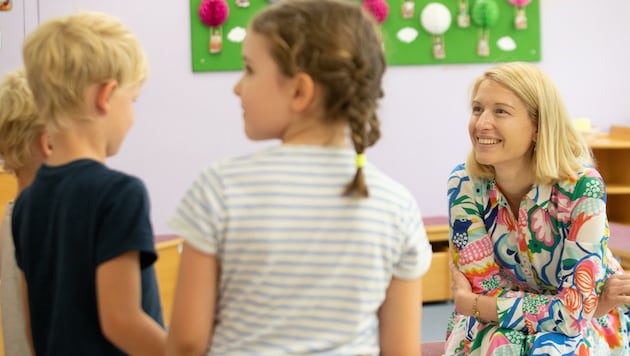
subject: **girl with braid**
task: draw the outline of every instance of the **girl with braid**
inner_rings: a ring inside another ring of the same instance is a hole
[[[214,163],[203,171],[184,196],[169,224],[184,241],[167,346],[167,354],[296,355],[420,355],[421,277],[430,265],[431,252],[417,204],[408,190],[365,161],[365,151],[380,139],[377,103],[383,94],[381,83],[385,67],[383,46],[375,21],[358,3],[341,0],[290,0],[272,4],[253,18],[243,45],[244,73],[233,89],[241,99],[246,135],[253,140],[281,139],[281,144],[250,155]]]

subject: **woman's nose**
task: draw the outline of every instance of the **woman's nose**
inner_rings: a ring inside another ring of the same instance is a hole
[[[494,122],[492,116],[489,112],[485,111],[483,111],[478,117],[477,121],[476,122],[476,127],[479,128],[487,128],[491,126]]]

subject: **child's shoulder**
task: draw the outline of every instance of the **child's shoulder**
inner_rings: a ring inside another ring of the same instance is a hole
[[[62,166],[51,167],[47,166],[42,166],[35,180],[40,179],[49,182],[53,182],[58,180],[69,189],[73,188],[88,191],[98,192],[107,191],[120,191],[124,189],[130,189],[138,188],[144,190],[144,184],[139,178],[109,167],[102,163],[97,161],[87,159],[83,159],[68,163]]]

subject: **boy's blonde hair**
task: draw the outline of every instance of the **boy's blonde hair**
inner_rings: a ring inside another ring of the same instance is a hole
[[[537,138],[532,155],[532,167],[536,184],[548,184],[571,177],[575,177],[577,172],[581,170],[584,165],[593,165],[592,154],[584,138],[575,128],[557,87],[553,82],[543,71],[533,64],[522,62],[511,62],[502,64],[490,69],[477,79],[473,86],[471,98],[474,98],[482,82],[489,80],[493,81],[512,91],[526,106],[529,117],[537,129]],[[476,160],[476,155],[473,147],[468,157],[466,165],[467,169],[472,176],[494,178],[495,172],[492,166],[478,164]]]
[[[121,87],[135,85],[144,82],[148,74],[148,63],[143,49],[139,41],[118,19],[106,14],[95,12],[81,12],[76,14],[53,19],[40,26],[26,38],[23,48],[23,57],[28,80],[39,112],[46,122],[50,130],[54,131],[66,125],[69,120],[83,119],[85,93],[91,85],[103,83],[109,80],[116,80]]]
[[[45,124],[40,120],[23,70],[18,70],[7,74],[0,84],[0,155],[5,161],[5,167],[10,170],[17,170],[31,163],[33,159],[32,147],[34,140],[45,132]]]

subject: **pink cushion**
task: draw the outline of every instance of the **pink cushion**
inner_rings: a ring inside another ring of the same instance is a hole
[[[434,341],[432,342],[423,342],[421,345],[422,351],[422,355],[425,356],[440,356],[444,354],[444,346],[445,342],[443,341]]]

